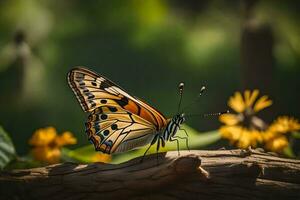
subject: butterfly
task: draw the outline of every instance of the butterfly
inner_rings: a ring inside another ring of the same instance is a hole
[[[136,97],[132,96],[119,86],[103,76],[86,68],[78,67],[71,70],[67,76],[68,83],[74,93],[84,112],[89,113],[87,121],[85,124],[85,131],[89,139],[94,145],[96,151],[100,151],[104,153],[109,154],[127,151],[150,144],[145,154],[153,144],[157,143],[157,152],[161,146],[165,146],[166,141],[177,141],[177,145],[179,145],[178,139],[186,139],[187,144],[187,137],[182,137],[176,136],[176,132],[180,129],[181,124],[185,122],[185,117],[183,113],[177,114],[172,119],[167,119],[163,114],[153,107]],[[183,88],[183,82],[180,88],[181,92]]]

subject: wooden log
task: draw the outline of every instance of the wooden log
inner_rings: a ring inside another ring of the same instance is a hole
[[[257,150],[221,150],[199,151],[180,151],[180,156],[175,152],[160,153],[158,160],[155,154],[145,157],[141,164],[140,157],[121,164],[108,164],[100,163],[86,164],[64,163],[39,168],[19,170],[15,170],[8,172],[0,172],[0,185],[1,199],[62,199],[66,200],[71,199],[77,200],[82,199],[171,199],[241,199],[300,199],[300,160],[282,158]]]

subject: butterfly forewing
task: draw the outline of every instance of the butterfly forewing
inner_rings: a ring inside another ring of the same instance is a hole
[[[157,110],[146,103],[130,95],[126,92],[120,87],[105,77],[101,76],[94,72],[84,68],[75,68],[70,71],[68,75],[68,82],[70,86],[74,92],[82,108],[86,112],[92,112],[95,108],[103,106],[120,107],[125,110],[130,112],[146,120],[155,126],[156,130],[160,130],[166,126],[167,122],[166,118]]]
[[[94,72],[84,68],[75,68],[68,73],[68,82],[76,96],[83,110],[90,113],[86,125],[86,132],[89,138],[95,146],[95,149],[109,154],[116,152],[124,152],[150,143],[157,134],[159,132],[166,126],[167,122],[166,118],[157,110],[141,100],[130,95],[114,83],[106,78]]]

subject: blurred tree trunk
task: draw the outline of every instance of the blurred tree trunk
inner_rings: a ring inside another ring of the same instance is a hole
[[[5,58],[11,62],[4,64],[9,64],[5,68],[0,74],[0,87],[2,94],[0,97],[0,102],[3,107],[8,107],[14,105],[18,103],[20,98],[22,98],[24,86],[25,67],[28,61],[28,58],[30,54],[30,50],[28,45],[26,41],[26,37],[24,32],[19,30],[15,34],[12,42],[8,45],[9,55],[10,58]],[[5,59],[4,57],[0,59]]]
[[[140,157],[121,164],[106,164],[102,163],[84,164],[65,163],[32,169],[18,170],[0,173],[0,187],[1,199],[49,199],[53,200],[60,199],[72,199],[76,200],[83,199],[97,200],[102,199],[201,199],[207,200],[212,199],[232,200],[239,199],[300,199],[300,160],[280,158],[261,151],[262,150],[243,150],[189,151],[182,151],[179,157],[176,152],[160,153],[158,161],[155,154],[145,157],[141,164]]]
[[[264,93],[271,93],[272,89],[272,75],[274,67],[274,62],[273,51],[274,41],[273,32],[271,26],[267,23],[263,23],[257,20],[254,15],[253,12],[255,6],[258,1],[256,0],[243,0],[242,3],[242,8],[244,20],[242,21],[241,42],[241,57],[242,75],[242,79],[243,89],[252,89],[256,88],[260,89]]]
[[[241,57],[242,89],[259,89],[262,94],[266,94],[274,98],[273,92],[274,90],[274,83],[273,79],[274,67],[274,59],[273,54],[274,40],[273,31],[271,25],[265,22],[259,21],[254,15],[254,11],[256,4],[260,1],[256,0],[243,0],[241,5],[242,7],[242,14],[243,18],[242,22],[241,39],[240,46],[241,44]],[[270,121],[275,112],[275,108],[274,106],[271,112],[265,113],[265,117]]]

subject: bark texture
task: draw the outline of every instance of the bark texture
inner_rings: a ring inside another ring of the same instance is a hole
[[[77,200],[82,199],[171,199],[260,199],[300,199],[300,160],[282,158],[257,150],[225,150],[203,151],[182,151],[178,157],[177,152],[160,153],[158,161],[155,154],[145,157],[141,164],[141,158],[137,158],[122,164],[105,164],[101,163],[83,164],[65,163],[39,168],[1,172],[0,177],[0,185],[1,199],[62,199],[66,200],[71,199]]]

